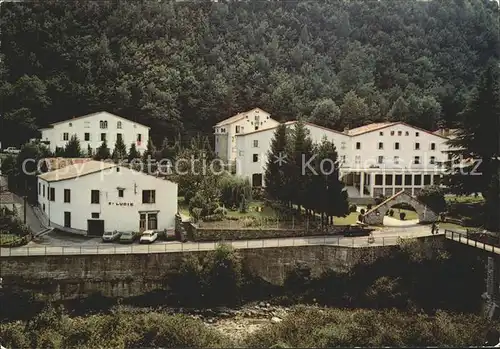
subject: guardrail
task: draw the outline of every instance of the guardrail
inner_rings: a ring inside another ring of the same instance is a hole
[[[445,229],[445,237],[452,240],[471,246],[482,249],[486,251],[491,252],[496,254],[500,254],[500,247],[498,247],[481,242],[474,239],[469,238],[469,233],[465,232],[459,232]]]
[[[353,237],[329,236],[275,239],[249,240],[205,242],[164,242],[145,245],[134,244],[126,246],[117,244],[113,245],[102,244],[94,246],[52,246],[5,248],[0,248],[0,257],[23,256],[79,255],[99,255],[132,254],[167,253],[176,252],[208,251],[216,249],[219,244],[226,244],[231,246],[236,249],[264,248],[321,245],[347,247],[357,248],[381,246],[388,246],[397,245],[401,239],[410,239],[424,236],[411,234],[402,236],[366,237]]]

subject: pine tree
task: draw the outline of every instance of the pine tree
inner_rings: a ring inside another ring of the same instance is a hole
[[[77,158],[82,157],[82,152],[80,147],[80,143],[76,135],[73,135],[68,142],[65,147],[63,153],[65,158]]]
[[[285,162],[289,160],[285,158],[287,145],[287,129],[284,123],[277,127],[272,140],[270,148],[267,155],[267,161],[265,173],[265,184],[266,182],[265,190],[269,198],[273,200],[284,202],[286,197],[284,191],[286,188],[286,183],[287,177],[284,171],[285,167]]]
[[[116,162],[123,159],[127,158],[127,150],[122,138],[120,138],[122,137],[118,138],[115,144],[115,147],[112,154],[112,159]]]
[[[147,162],[150,158],[153,159],[155,155],[156,151],[156,147],[155,147],[153,142],[151,138],[150,137],[147,144],[147,148],[142,155],[143,161],[143,162]]]
[[[106,140],[104,140],[99,148],[98,148],[94,157],[95,160],[105,160],[110,158],[111,156],[109,148],[108,149]]]
[[[287,157],[290,161],[285,168],[285,172],[288,177],[286,194],[290,202],[297,205],[300,212],[302,206],[308,203],[308,195],[307,191],[312,177],[315,174],[306,166],[312,157],[314,148],[309,131],[302,120],[300,120],[295,123],[295,127],[291,130],[291,135],[287,153]]]
[[[162,143],[162,145],[160,153],[162,159],[173,159],[174,155],[174,151],[173,147],[170,146],[167,138],[165,137]]]
[[[498,195],[499,185],[498,180],[499,162],[498,131],[500,127],[500,74],[496,66],[490,65],[482,75],[477,87],[462,114],[463,120],[461,127],[458,131],[455,138],[448,142],[452,149],[452,155],[461,159],[472,158],[479,161],[464,169],[451,171],[450,175],[445,179],[447,184],[456,192],[463,194],[474,192],[481,192],[486,201],[486,226],[491,229],[499,230],[498,209],[500,204]]]
[[[135,143],[132,143],[130,147],[130,149],[128,155],[128,161],[130,162],[136,159],[139,159],[140,157],[140,155],[136,148],[136,147]]]

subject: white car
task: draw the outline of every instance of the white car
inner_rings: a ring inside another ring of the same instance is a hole
[[[114,241],[119,239],[121,235],[119,232],[115,231],[111,232],[105,232],[102,236],[102,241],[105,242],[109,242]]]
[[[7,148],[6,148],[4,152],[6,153],[13,154],[19,154],[20,152],[20,150],[14,147],[9,147]]]
[[[152,230],[146,230],[148,231],[144,231],[141,236],[140,239],[139,243],[153,243],[158,237],[158,233]]]

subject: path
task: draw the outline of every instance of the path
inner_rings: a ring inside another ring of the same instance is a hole
[[[0,248],[0,257],[17,256],[48,255],[78,255],[83,254],[87,255],[106,254],[136,254],[180,252],[189,251],[201,251],[214,250],[217,246],[219,242],[190,242],[182,243],[177,241],[167,242],[161,241],[148,245],[131,244],[133,245],[109,244],[99,243],[99,239],[84,240],[80,245],[75,244],[67,246],[63,246],[43,245],[32,242],[25,246],[14,248]],[[281,247],[300,246],[321,245],[351,247],[355,248],[377,246],[389,246],[398,244],[400,238],[414,238],[427,236],[431,235],[429,231],[421,229],[419,230],[407,228],[402,231],[396,232],[390,229],[385,231],[375,232],[373,235],[374,241],[370,243],[368,237],[353,237],[331,236],[306,237],[271,239],[245,240],[226,242],[236,249]]]
[[[385,216],[383,220],[383,224],[386,226],[395,226],[399,227],[404,226],[413,226],[418,225],[419,220],[418,219],[410,220],[401,220],[393,217],[387,216]]]

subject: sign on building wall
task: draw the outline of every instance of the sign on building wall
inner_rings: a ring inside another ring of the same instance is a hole
[[[110,202],[107,204],[117,206],[134,206],[134,204],[132,202],[128,203],[118,202],[114,203],[116,202]]]

